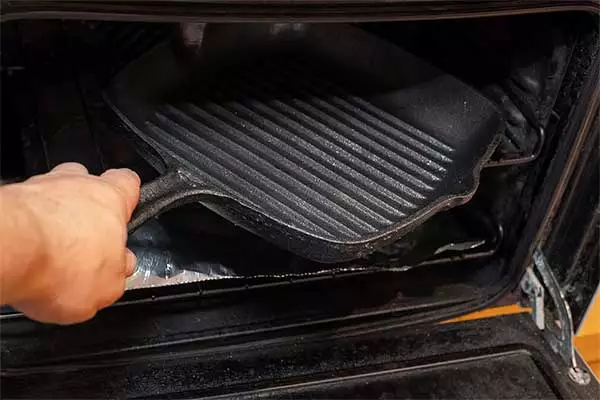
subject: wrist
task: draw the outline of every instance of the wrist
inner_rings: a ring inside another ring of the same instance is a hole
[[[0,187],[0,304],[8,304],[20,301],[28,297],[27,290],[29,286],[27,282],[35,271],[35,266],[43,264],[47,256],[45,241],[39,225],[39,220],[29,206],[27,199],[32,194],[27,195],[23,193],[23,184],[14,184]]]

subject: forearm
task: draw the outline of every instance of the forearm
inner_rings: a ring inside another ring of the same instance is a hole
[[[7,304],[19,301],[25,287],[25,282],[38,264],[43,263],[45,256],[43,235],[35,216],[28,207],[21,188],[17,184],[0,187],[0,304]]]

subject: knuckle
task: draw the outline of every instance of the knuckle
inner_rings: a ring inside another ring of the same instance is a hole
[[[114,210],[118,210],[119,216],[121,221],[124,220],[124,217],[127,213],[127,203],[126,199],[127,195],[124,190],[119,187],[114,185],[109,184],[106,186],[110,187],[109,196],[109,200]]]
[[[61,173],[87,173],[87,169],[83,164],[75,162],[67,162],[60,164],[55,167],[51,170],[51,172],[56,173],[60,172]]]
[[[71,324],[83,322],[89,320],[94,317],[96,313],[96,309],[91,307],[81,306],[68,306],[62,308],[59,313],[58,324]]]
[[[138,175],[133,171],[129,169],[125,168],[120,170],[119,171],[120,175],[124,185],[126,185],[129,187],[135,187],[140,185],[141,181]]]
[[[119,187],[110,183],[105,183],[105,187],[107,188],[107,195],[110,200],[114,203],[122,202],[122,200],[124,196],[123,190]]]

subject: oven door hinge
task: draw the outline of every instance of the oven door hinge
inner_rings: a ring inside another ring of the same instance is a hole
[[[548,341],[552,348],[569,366],[568,376],[574,382],[581,385],[587,385],[591,379],[590,373],[578,365],[574,345],[574,328],[569,305],[566,301],[542,251],[538,247],[533,253],[533,264],[527,270],[520,284],[521,289],[527,297],[528,305],[532,310],[532,316],[536,325],[542,332],[544,338]],[[551,303],[546,302],[547,298],[551,299]]]

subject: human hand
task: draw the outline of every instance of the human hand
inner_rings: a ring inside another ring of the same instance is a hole
[[[0,188],[0,196],[4,217],[10,220],[0,224],[0,250],[4,250],[0,262],[0,299],[31,318],[43,322],[66,324],[81,322],[92,318],[97,311],[113,303],[124,293],[126,276],[133,274],[136,260],[133,253],[125,247],[127,236],[127,224],[139,199],[140,179],[134,172],[127,169],[109,170],[99,176],[90,175],[84,166],[74,163],[66,163],[58,166],[46,174],[33,177],[22,183],[8,185]]]

